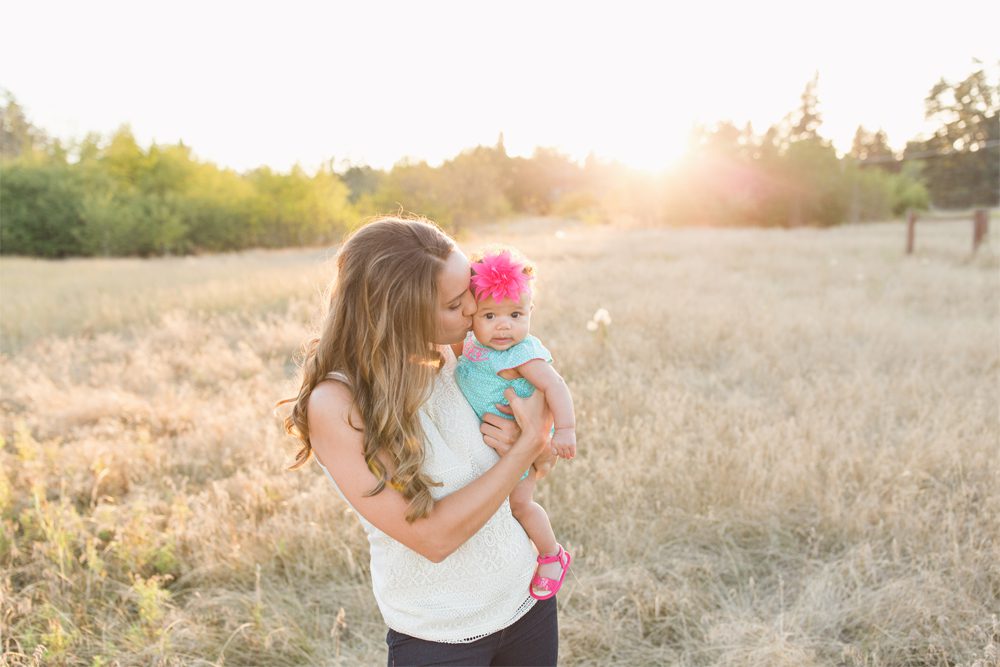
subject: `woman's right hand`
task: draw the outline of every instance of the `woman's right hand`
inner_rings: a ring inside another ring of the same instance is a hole
[[[553,422],[553,418],[541,391],[536,391],[526,399],[518,396],[513,388],[509,387],[503,394],[508,401],[515,420],[521,431],[521,436],[513,443],[513,447],[525,446],[531,448],[532,460],[543,452],[549,444],[549,435]]]
[[[521,430],[516,421],[488,412],[483,415],[483,420],[480,426],[480,430],[485,444],[495,450],[499,456],[505,456],[521,434]],[[508,407],[498,403],[496,405],[498,409],[508,414],[512,414]]]

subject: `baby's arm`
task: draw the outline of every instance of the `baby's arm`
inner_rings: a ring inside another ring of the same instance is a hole
[[[575,415],[572,397],[565,382],[551,364],[542,359],[533,359],[518,367],[520,374],[545,395],[546,401],[553,415],[555,430],[552,443],[560,457],[568,459],[574,458],[576,452]]]

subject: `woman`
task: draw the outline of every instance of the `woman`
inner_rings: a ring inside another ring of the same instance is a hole
[[[447,235],[427,221],[382,218],[360,228],[345,243],[337,256],[337,274],[320,338],[311,343],[304,361],[302,386],[284,426],[303,443],[293,468],[304,465],[312,454],[360,519],[370,542],[373,592],[387,625],[388,664],[555,665],[558,639],[555,599],[538,602],[528,595],[537,557],[521,526],[511,515],[508,497],[524,471],[547,449],[551,420],[540,392],[525,400],[508,393],[516,423],[497,417],[481,424],[452,379],[456,357],[449,346],[463,341],[476,306],[469,289],[470,263]]]

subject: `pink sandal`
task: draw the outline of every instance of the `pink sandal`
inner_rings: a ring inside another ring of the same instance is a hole
[[[564,550],[559,544],[559,551],[554,556],[545,556],[539,555],[536,561],[540,564],[559,562],[562,568],[562,572],[558,581],[543,577],[536,574],[533,578],[529,586],[529,594],[534,598],[538,600],[545,600],[555,596],[560,589],[571,561],[571,554]],[[542,596],[538,595],[534,592],[535,588],[543,589],[550,592]]]

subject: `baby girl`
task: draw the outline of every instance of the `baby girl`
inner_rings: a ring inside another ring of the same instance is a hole
[[[533,308],[530,282],[534,277],[533,267],[513,250],[505,249],[485,254],[472,262],[471,288],[478,304],[472,327],[462,346],[455,373],[457,384],[481,420],[486,411],[512,419],[497,408],[495,404],[508,404],[502,393],[511,386],[521,398],[530,396],[536,388],[543,392],[554,419],[553,448],[556,455],[570,460],[576,455],[575,418],[572,397],[564,381],[551,365],[552,357],[540,341],[529,333],[531,313]],[[562,585],[571,557],[557,542],[546,512],[532,499],[536,483],[550,471],[554,461],[553,455],[546,455],[536,460],[510,495],[511,510],[539,551],[537,572],[532,580],[529,593],[538,600],[552,598]]]

